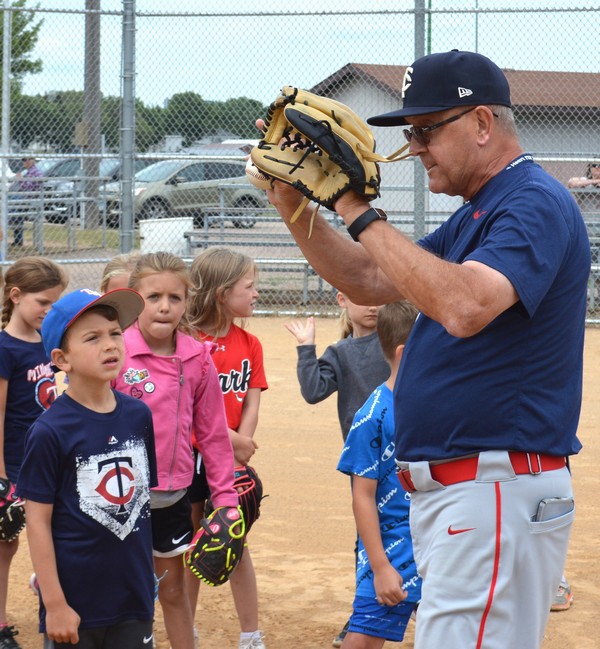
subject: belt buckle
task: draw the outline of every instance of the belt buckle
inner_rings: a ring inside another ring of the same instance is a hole
[[[530,453],[526,453],[527,461],[530,475],[538,475],[542,473],[542,467],[541,458],[539,453],[534,454]],[[538,470],[535,470],[533,468],[531,459],[533,455],[536,458]]]

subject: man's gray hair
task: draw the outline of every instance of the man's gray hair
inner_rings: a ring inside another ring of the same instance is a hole
[[[497,120],[502,130],[509,135],[517,137],[517,129],[512,108],[502,105],[489,105],[490,110],[498,116]]]

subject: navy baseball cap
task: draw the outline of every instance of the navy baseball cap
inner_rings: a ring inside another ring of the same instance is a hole
[[[376,126],[393,126],[407,124],[405,117],[421,115],[450,109],[454,107],[478,105],[501,105],[512,107],[509,84],[502,70],[488,58],[478,53],[453,50],[445,53],[430,54],[416,60],[412,65],[406,68],[402,86],[403,108],[398,110],[368,118],[367,123]]]
[[[121,288],[102,294],[90,289],[82,289],[69,293],[54,303],[42,322],[41,335],[46,353],[50,356],[53,349],[60,348],[65,332],[80,316],[92,307],[98,305],[106,305],[114,308],[117,312],[120,327],[124,329],[133,324],[144,308],[145,302],[141,295],[132,289],[126,288]]]

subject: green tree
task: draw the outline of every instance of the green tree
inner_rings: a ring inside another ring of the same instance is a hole
[[[165,113],[165,123],[166,135],[182,135],[184,146],[190,146],[193,142],[198,140],[208,133],[208,123],[207,125],[209,111],[207,104],[199,94],[193,92],[177,93],[169,100]]]
[[[136,100],[136,147],[139,152],[147,151],[151,148],[160,144],[168,133],[165,123],[165,109],[155,106],[148,107],[138,100]]]
[[[17,83],[17,89],[21,87],[23,78],[29,74],[36,74],[42,71],[43,65],[41,59],[32,59],[31,54],[36,45],[43,20],[36,21],[36,15],[32,9],[39,9],[39,3],[27,11],[26,4],[27,0],[13,0],[11,5],[12,9],[20,9],[16,11],[12,10],[12,25],[11,32],[12,36],[11,51],[11,76]],[[4,32],[4,22],[3,18],[0,22],[0,42],[3,42]],[[0,64],[2,61],[2,53],[0,49]]]
[[[255,125],[256,119],[263,118],[266,114],[266,107],[261,102],[245,97],[227,99],[222,105],[219,121],[222,125],[226,124],[228,129],[235,133],[240,139],[258,139],[260,135]]]
[[[83,105],[84,95],[82,91],[57,91],[46,96],[47,102],[52,106],[53,122],[45,125],[49,136],[48,140],[57,151],[65,152],[74,151],[74,145],[75,125],[83,119]],[[17,108],[15,105],[15,113]]]
[[[101,100],[101,131],[104,136],[104,143],[108,150],[118,150],[120,145],[120,124],[121,102],[119,97],[111,96],[105,97]]]
[[[13,103],[11,114],[11,121],[12,139],[18,143],[21,150],[28,150],[33,143],[44,143],[46,148],[52,148],[58,136],[57,125],[63,117],[53,105],[48,103],[45,97],[39,96],[23,96],[17,96]]]

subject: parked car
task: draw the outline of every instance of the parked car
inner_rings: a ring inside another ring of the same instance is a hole
[[[46,219],[56,222],[66,222],[70,216],[80,216],[82,205],[86,198],[86,181],[80,158],[69,158],[58,161],[54,160],[41,168],[43,175],[48,177],[44,184],[44,193],[48,209]],[[100,181],[99,198],[102,203],[105,188],[108,183],[120,180],[122,173],[121,158],[103,158],[99,161],[98,176]],[[149,165],[152,160],[134,159],[134,173]]]
[[[85,200],[86,180],[80,157],[42,158],[35,163],[42,175],[43,183],[39,192],[32,192],[26,195],[19,193],[17,185],[9,186],[9,191],[14,190],[9,195],[9,213],[23,214],[27,217],[42,213],[46,221],[54,223],[66,223],[71,216],[80,216],[82,204]],[[100,196],[108,182],[113,182],[121,178],[121,159],[113,158],[100,158],[98,174],[101,184],[99,190]],[[134,174],[152,161],[134,159]],[[10,170],[19,169],[15,161],[11,161]]]
[[[225,217],[237,228],[252,228],[256,221],[255,209],[267,207],[266,194],[248,183],[245,174],[245,161],[237,159],[230,160],[205,158],[200,160],[163,160],[148,166],[136,174],[134,180],[134,204],[135,220],[193,215],[195,227],[202,227],[205,216]],[[121,198],[119,184],[106,186],[106,197],[107,223],[118,225],[121,211]]]

